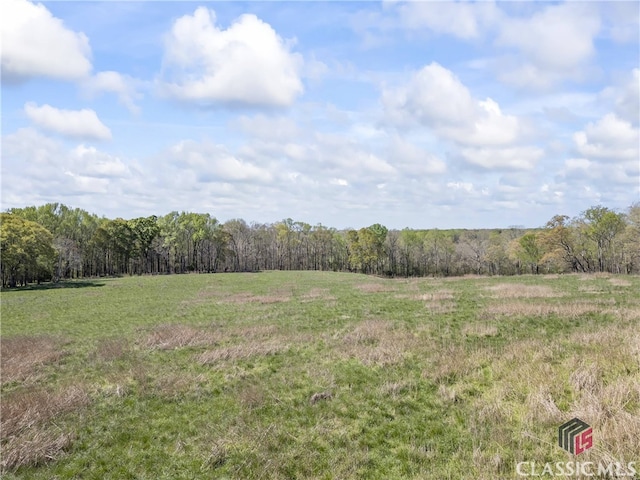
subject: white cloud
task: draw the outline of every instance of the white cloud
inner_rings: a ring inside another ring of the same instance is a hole
[[[392,139],[390,149],[390,158],[393,159],[393,165],[402,172],[413,177],[418,176],[444,174],[447,169],[446,163],[436,155],[402,138],[397,136]]]
[[[68,137],[101,140],[111,139],[111,131],[99,119],[95,111],[90,109],[74,110],[68,110],[58,109],[47,104],[39,106],[33,103],[26,103],[24,109],[25,113],[32,122],[39,127],[45,130],[61,134]]]
[[[307,155],[304,161],[307,172],[315,175],[332,176],[338,178],[344,178],[351,184],[368,182],[372,183],[378,180],[384,180],[397,173],[396,168],[378,154],[365,147],[359,142],[352,140],[347,136],[337,134],[317,133],[312,137],[307,148]]]
[[[137,88],[141,82],[134,79],[128,75],[124,75],[114,71],[103,71],[84,80],[82,86],[85,92],[91,96],[96,96],[102,93],[114,93],[118,98],[119,103],[126,107],[132,113],[136,114],[140,112],[140,108],[136,105],[135,101],[141,97],[137,92]]]
[[[71,171],[65,171],[64,174],[70,178],[72,183],[71,189],[77,194],[90,194],[94,195],[101,194],[105,194],[109,192],[109,183],[107,179],[93,177],[77,174]]]
[[[468,163],[488,168],[531,169],[542,155],[540,148],[520,145],[526,131],[519,117],[503,113],[498,103],[490,98],[479,100],[473,97],[468,88],[449,70],[433,62],[413,75],[406,84],[394,89],[385,89],[382,94],[382,99],[388,119],[399,126],[426,127],[442,140],[453,142],[460,150],[461,157]]]
[[[566,3],[561,5],[551,5],[529,18],[524,19],[512,18],[505,23],[496,41],[499,45],[512,46],[517,48],[537,65],[554,69],[569,69],[580,64],[592,56],[595,51],[592,38],[599,32],[600,24],[597,12],[593,8],[577,3]]]
[[[267,140],[290,141],[297,137],[301,132],[297,124],[293,119],[281,116],[275,117],[259,114],[252,116],[241,116],[232,121],[232,125],[251,137]]]
[[[527,18],[512,17],[502,22],[500,31],[495,41],[498,46],[515,48],[520,55],[500,64],[502,71],[499,76],[503,81],[522,87],[546,88],[558,83],[566,78],[578,79],[583,75],[586,62],[592,58],[595,52],[594,39],[600,28],[599,15],[596,6],[577,2],[549,6]]]
[[[503,15],[493,2],[479,2],[473,3],[453,2],[413,2],[405,3],[400,6],[400,17],[403,25],[411,29],[420,29],[427,28],[438,34],[447,34],[464,39],[475,39],[481,36],[487,28],[492,27]]]
[[[615,112],[620,118],[638,126],[640,122],[640,68],[634,68],[629,74],[617,79],[613,85],[606,88],[602,91],[600,96],[607,103],[612,104]]]
[[[222,146],[206,142],[199,143],[191,140],[184,140],[170,148],[169,153],[172,162],[181,168],[185,167],[195,174],[196,178],[199,182],[213,182],[217,181],[236,182],[249,182],[266,183],[272,181],[273,176],[269,169],[264,168],[246,160],[238,158]]]
[[[290,45],[283,41],[269,24],[250,14],[242,15],[228,29],[223,30],[216,26],[215,12],[204,7],[198,7],[192,15],[186,15],[176,20],[165,40],[164,66],[166,79],[163,79],[163,88],[169,95],[181,100],[208,103],[236,104],[255,106],[288,106],[304,91],[299,72],[303,66],[302,56],[290,52]]]
[[[462,156],[467,163],[487,169],[503,169],[528,170],[533,169],[544,153],[542,149],[532,146],[521,146],[517,147],[509,147],[495,148],[489,147],[467,148],[462,148],[460,152]]]
[[[609,161],[629,160],[640,161],[640,130],[629,123],[619,118],[614,113],[609,113],[596,122],[587,124],[584,130],[574,133],[574,140],[579,153],[588,158]]]
[[[508,145],[514,143],[518,138],[521,133],[521,128],[517,117],[503,114],[498,103],[488,97],[485,101],[477,101],[475,117],[470,118],[469,126],[451,130],[451,136],[456,139],[459,143],[479,146],[502,145]]]
[[[98,178],[119,178],[126,177],[130,175],[129,167],[125,165],[121,159],[105,153],[98,150],[94,147],[87,147],[84,145],[78,145],[71,153],[75,164],[79,166],[78,171],[87,176]]]
[[[446,184],[447,188],[454,190],[461,190],[465,191],[469,193],[473,191],[474,187],[473,183],[469,182],[449,182]]]
[[[498,77],[501,82],[509,85],[528,89],[539,90],[547,90],[560,82],[566,77],[579,77],[579,70],[569,72],[563,75],[557,72],[546,70],[532,63],[522,63],[521,58],[516,59],[510,58],[503,58],[495,62],[495,68],[498,72]]]
[[[610,112],[595,122],[588,123],[583,130],[576,132],[573,137],[576,151],[580,156],[567,159],[557,175],[569,185],[581,185],[581,190],[572,189],[573,200],[588,200],[623,205],[640,194],[640,130]]]
[[[451,71],[434,62],[424,67],[413,75],[406,84],[396,89],[384,89],[382,96],[383,102],[392,121],[399,123],[411,124],[417,122],[437,127],[454,125],[473,116],[475,108],[473,99],[469,91]]]
[[[467,145],[485,146],[490,145],[506,145],[517,141],[520,134],[520,125],[517,117],[503,114],[499,104],[491,98],[480,100],[474,98],[469,90],[454,73],[436,63],[431,63],[413,75],[405,85],[395,89],[385,89],[382,94],[382,100],[388,117],[392,122],[402,125],[422,124],[433,129],[443,137]]]
[[[123,195],[129,184],[137,182],[139,175],[136,169],[132,169],[120,159],[105,152],[81,145],[71,149],[66,148],[61,141],[45,136],[31,128],[25,128],[3,137],[2,148],[2,157],[3,203],[7,201],[16,206],[52,202],[63,202],[83,208],[83,200],[87,201],[86,207],[93,211],[97,205],[104,205],[104,202],[129,201]]]
[[[78,33],[68,29],[60,19],[54,17],[44,5],[31,3],[25,0],[4,0],[0,25],[2,44],[2,77],[11,80],[42,76],[68,80],[79,79],[89,74],[92,68],[90,58],[91,53],[88,38],[82,33]]]
[[[638,43],[638,33],[640,30],[640,3],[633,1],[619,1],[617,2],[605,2],[601,4],[602,11],[605,21],[606,32],[615,42],[622,43]]]
[[[610,163],[582,158],[569,158],[564,163],[563,167],[558,173],[558,177],[573,186],[571,196],[575,197],[575,186],[581,185],[583,192],[590,192],[606,201],[621,204],[629,202],[629,194],[640,195],[640,185],[637,181],[640,177],[640,161],[630,161]]]
[[[350,183],[346,180],[341,178],[333,178],[335,179],[331,179],[329,183],[333,185],[340,186],[348,186],[349,184]]]

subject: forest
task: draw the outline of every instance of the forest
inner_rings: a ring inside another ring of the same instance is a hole
[[[89,277],[155,274],[234,272],[269,270],[330,270],[390,276],[419,276],[504,275],[582,272],[640,273],[640,203],[635,203],[622,213],[600,205],[590,207],[575,218],[556,214],[543,227],[532,229],[514,226],[504,229],[390,230],[379,223],[358,229],[343,230],[286,219],[275,223],[248,223],[241,219],[233,219],[222,223],[208,213],[174,212],[161,216],[110,219],[57,203],[10,209],[0,215],[0,263],[3,288],[38,282]]]

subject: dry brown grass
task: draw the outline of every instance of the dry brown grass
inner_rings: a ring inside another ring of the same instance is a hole
[[[358,290],[364,293],[373,293],[390,292],[396,290],[396,286],[391,283],[365,283],[359,284],[353,286]]]
[[[291,300],[291,295],[284,293],[278,293],[278,292],[266,295],[256,295],[246,292],[244,292],[228,296],[219,301],[226,303],[240,304],[251,303],[270,304],[288,302]]]
[[[531,422],[561,423],[564,419],[564,415],[557,405],[554,399],[555,394],[551,390],[548,385],[542,385],[538,386],[534,386],[532,391],[527,395],[525,402],[526,414],[526,418]]]
[[[55,460],[62,455],[65,450],[70,447],[75,437],[72,433],[60,431],[54,427],[31,430],[12,438],[7,444],[2,446],[2,458],[0,461],[0,471],[4,473],[18,468],[22,466],[37,466]]]
[[[0,413],[0,419],[2,450],[2,459],[0,464],[2,471],[12,470],[24,465],[37,465],[57,458],[71,443],[74,435],[62,431],[54,425],[54,420],[64,414],[72,412],[86,405],[91,401],[85,387],[75,385],[59,392],[32,388],[23,390],[4,396]]]
[[[154,379],[146,383],[144,387],[146,393],[169,399],[184,399],[185,395],[196,393],[206,381],[206,377],[202,375],[185,374],[183,371],[179,373],[170,373]]]
[[[336,300],[335,296],[329,294],[329,289],[323,288],[313,288],[308,292],[302,295],[300,301],[304,303],[317,300]]]
[[[353,344],[362,344],[371,345],[379,342],[393,327],[392,323],[384,320],[374,319],[368,319],[356,324],[355,327],[344,335],[343,338],[344,343],[352,345]]]
[[[525,285],[513,283],[502,283],[486,287],[486,289],[490,291],[493,298],[551,298],[564,296],[564,294],[555,290],[551,287],[547,285]]]
[[[415,386],[412,382],[404,381],[396,381],[394,382],[387,382],[382,385],[380,389],[382,394],[396,398],[405,393],[415,388]]]
[[[498,330],[497,326],[491,324],[483,323],[471,323],[465,325],[462,329],[462,334],[466,336],[487,337],[492,337],[498,335]]]
[[[393,297],[401,299],[408,299],[425,302],[425,308],[429,310],[430,313],[435,314],[439,314],[448,313],[454,311],[456,307],[456,303],[454,300],[455,296],[452,290],[445,289],[432,292],[417,294],[397,294]]]
[[[631,282],[625,279],[614,277],[610,278],[609,278],[608,282],[612,285],[620,287],[628,287],[633,286]]]
[[[310,404],[313,405],[321,401],[327,401],[332,399],[333,398],[333,394],[332,393],[327,391],[322,391],[324,392],[317,392],[312,395],[309,400]]]
[[[494,303],[484,307],[483,314],[490,317],[497,316],[545,316],[554,315],[574,319],[586,314],[601,312],[602,310],[599,306],[590,302],[580,301],[561,303],[535,303],[519,301],[514,301],[510,302]]]
[[[492,385],[474,400],[475,421],[482,423],[507,424],[514,418],[521,417],[526,426],[534,431],[547,430],[577,416],[592,426],[597,435],[596,446],[582,456],[581,460],[599,462],[619,461],[624,462],[632,461],[639,454],[640,422],[640,333],[633,327],[607,327],[596,331],[574,333],[557,342],[534,339],[521,340],[505,346],[503,350],[492,355],[489,351],[480,354],[475,361],[486,362],[491,357]],[[456,396],[465,385],[474,381],[474,371],[468,371],[459,377],[464,368],[450,369],[458,372],[457,383],[440,386],[438,393],[444,401],[455,401]]]
[[[440,347],[437,355],[430,360],[428,368],[423,369],[421,376],[437,383],[452,381],[455,378],[459,378],[467,375],[477,366],[477,360],[475,355],[470,355],[464,347],[451,344],[451,345]]]
[[[605,290],[601,287],[597,285],[588,284],[586,285],[582,285],[577,288],[579,292],[593,295],[606,294]]]
[[[593,453],[597,460],[611,458],[620,461],[625,458],[629,461],[631,457],[640,453],[637,442],[640,437],[640,417],[637,413],[637,406],[640,402],[640,375],[636,375],[630,378],[619,377],[600,386],[599,390],[595,392],[584,391],[572,405],[569,415],[579,417],[591,425],[598,434],[598,442],[599,448]],[[636,405],[636,412],[628,411],[628,405]]]
[[[358,324],[343,335],[336,347],[337,352],[343,358],[356,358],[366,366],[385,366],[399,363],[404,360],[406,353],[417,345],[418,339],[409,331],[395,327],[392,323],[384,320],[368,319]]]
[[[96,348],[95,355],[98,360],[105,362],[110,362],[121,359],[131,352],[131,348],[127,339],[121,338],[106,338],[99,341]]]
[[[439,383],[437,393],[438,397],[446,403],[454,403],[459,402],[460,398],[457,387],[453,387],[448,385],[444,383]]]
[[[272,355],[288,350],[289,345],[278,340],[271,340],[266,342],[251,341],[238,345],[231,345],[218,348],[204,352],[196,357],[199,364],[213,364],[226,361],[231,361],[252,358],[250,357]]]
[[[162,325],[155,328],[141,341],[144,347],[163,350],[167,350],[186,347],[214,345],[220,341],[221,335],[209,329],[197,328],[185,325],[176,324],[174,325]]]
[[[395,295],[395,298],[404,298],[421,301],[430,302],[442,302],[451,300],[455,299],[453,290],[445,290],[447,289],[433,292],[424,293],[420,294],[399,294]]]
[[[635,320],[640,320],[640,306],[626,306],[628,307],[608,309],[604,310],[604,313],[610,314],[617,318],[624,321]]]
[[[37,377],[42,367],[58,361],[66,355],[62,347],[67,343],[63,338],[45,335],[37,336],[19,336],[0,339],[0,348],[2,372],[1,383],[32,380]]]
[[[266,325],[260,325],[240,326],[228,330],[228,336],[234,336],[249,340],[263,340],[271,338],[278,335],[279,329],[276,325],[270,324],[264,324]]]
[[[238,394],[237,397],[238,402],[244,407],[247,408],[252,409],[261,407],[265,403],[267,395],[264,389],[261,385],[250,384],[243,387]]]
[[[612,274],[605,272],[596,272],[594,273],[587,273],[579,274],[578,279],[581,281],[586,281],[600,279],[607,279],[611,278]]]
[[[454,302],[426,302],[425,307],[429,312],[429,313],[433,315],[437,315],[454,312],[456,310],[457,304]]]

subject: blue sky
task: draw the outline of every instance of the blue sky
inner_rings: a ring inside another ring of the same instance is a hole
[[[287,218],[342,228],[382,223],[390,228],[468,228],[542,225],[555,214],[575,215],[598,203],[621,211],[640,199],[640,28],[640,2],[629,2],[47,2],[7,0],[2,5],[2,209],[57,201],[113,218],[164,214],[174,210],[210,213],[222,221],[235,218],[268,223]]]

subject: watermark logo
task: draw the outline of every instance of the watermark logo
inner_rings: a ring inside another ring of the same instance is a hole
[[[560,447],[574,455],[578,455],[589,449],[593,446],[593,432],[592,427],[576,417],[560,426],[558,434],[558,442]]]
[[[516,474],[521,477],[567,477],[580,476],[584,477],[615,478],[626,477],[637,478],[636,462],[597,462],[587,461],[583,462],[575,461],[538,463],[534,461],[521,461],[516,464]],[[561,448],[574,455],[578,455],[593,447],[593,428],[578,418],[574,418],[559,427],[558,434],[558,443]]]

